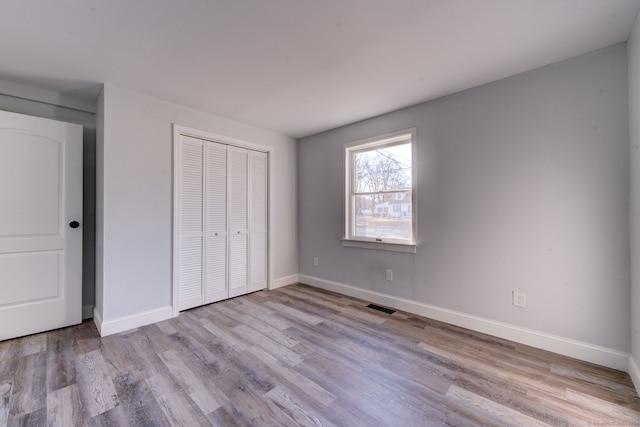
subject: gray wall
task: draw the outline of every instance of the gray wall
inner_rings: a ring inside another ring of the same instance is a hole
[[[83,126],[83,245],[82,278],[83,290],[82,300],[83,306],[90,310],[94,305],[95,273],[95,162],[96,128],[95,115],[91,113],[21,98],[0,94],[0,109],[23,114],[79,124]]]
[[[626,51],[624,43],[417,106],[302,139],[298,147],[298,192],[299,274],[354,286],[625,352],[630,351],[628,195],[629,191],[627,85]],[[417,127],[417,185],[419,246],[416,255],[342,247],[343,195],[343,143],[411,127]],[[511,306],[511,291],[517,289],[526,293],[527,307],[522,309]],[[394,270],[394,282],[385,282],[385,268]],[[313,267],[313,256],[319,257],[319,267]]]
[[[631,235],[631,296],[630,300],[631,308],[631,336],[632,356],[635,366],[629,366],[635,370],[630,370],[634,379],[636,387],[640,393],[640,251],[640,15],[636,20],[633,31],[628,42],[629,84],[630,149],[631,179],[630,215]]]

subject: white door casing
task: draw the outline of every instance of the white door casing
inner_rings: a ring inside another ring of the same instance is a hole
[[[80,323],[82,318],[82,127],[78,125],[0,111],[0,340],[36,333]]]

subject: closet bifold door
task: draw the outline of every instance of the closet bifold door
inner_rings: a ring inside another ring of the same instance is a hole
[[[204,303],[207,304],[228,298],[227,279],[227,242],[228,236],[227,225],[228,221],[227,206],[227,145],[206,141],[205,146],[205,226]]]
[[[185,310],[202,304],[203,298],[202,286],[203,270],[203,242],[204,238],[203,227],[203,175],[204,144],[202,140],[186,136],[180,136],[180,148],[176,151],[179,158],[177,162],[178,185],[177,190],[179,194],[176,212],[176,226],[178,231],[177,246],[178,244],[177,274],[179,298],[179,310]]]
[[[250,191],[249,200],[249,211],[250,215],[249,228],[249,292],[258,291],[267,287],[267,179],[267,154],[262,152],[249,151],[249,187]]]
[[[239,296],[248,292],[248,276],[247,272],[248,266],[248,150],[230,146],[227,148],[228,186],[228,194],[229,242],[228,259],[229,297]]]
[[[227,144],[180,135],[178,144],[175,149],[175,175],[174,242],[175,248],[174,275],[177,285],[178,311],[230,298],[266,288],[268,283],[268,154]]]

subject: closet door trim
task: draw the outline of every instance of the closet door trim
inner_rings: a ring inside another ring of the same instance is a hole
[[[267,146],[224,135],[209,132],[173,123],[173,220],[172,265],[172,313],[174,317],[180,313],[179,300],[179,285],[177,264],[179,255],[179,230],[177,222],[179,215],[178,211],[180,204],[179,199],[180,195],[178,190],[180,183],[180,177],[178,173],[180,157],[180,136],[186,136],[218,143],[259,152],[266,153],[267,159],[267,255],[267,288],[270,289],[272,285],[272,248],[270,212],[271,208],[271,198],[273,181],[270,153],[273,149]]]

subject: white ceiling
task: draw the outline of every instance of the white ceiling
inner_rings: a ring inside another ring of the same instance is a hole
[[[111,84],[290,136],[301,137],[449,94],[627,40],[640,5],[637,0],[27,0],[3,0],[0,15],[0,78],[95,100],[97,83]]]

